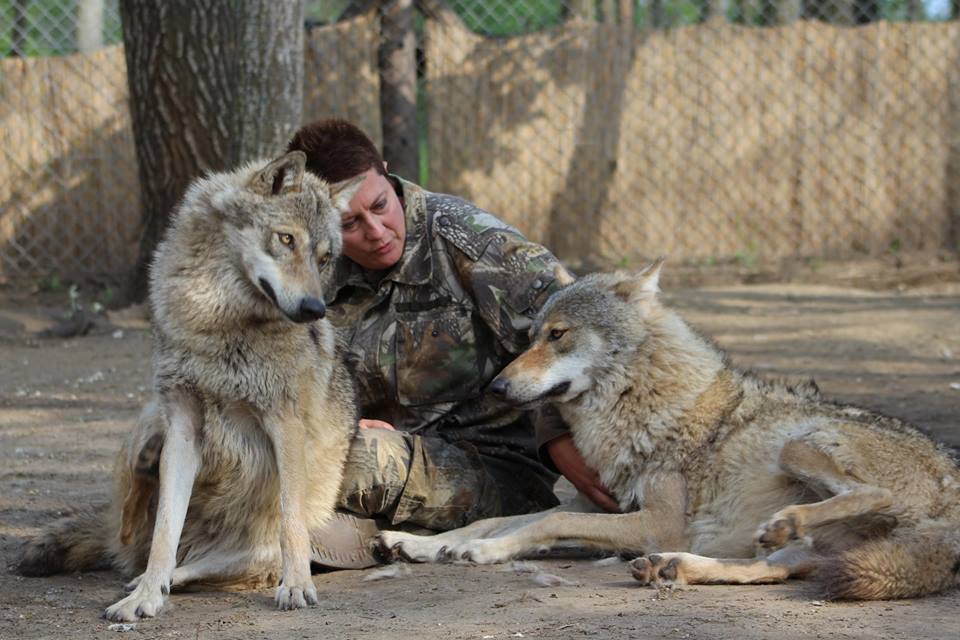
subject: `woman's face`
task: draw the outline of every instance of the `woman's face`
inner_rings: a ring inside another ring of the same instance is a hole
[[[344,254],[365,269],[382,270],[391,268],[399,261],[403,253],[405,241],[405,222],[403,208],[390,180],[371,168],[366,173],[362,184],[349,203],[349,212],[342,214],[341,221]]]

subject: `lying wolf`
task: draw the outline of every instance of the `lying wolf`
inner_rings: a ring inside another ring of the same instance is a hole
[[[275,599],[282,610],[318,602],[310,571],[311,537],[332,514],[355,416],[351,383],[336,357],[333,329],[324,318],[324,268],[340,253],[339,215],[359,184],[346,185],[335,195],[324,182],[304,172],[305,154],[296,151],[267,164],[255,163],[234,172],[210,175],[192,184],[156,253],[151,272],[151,304],[155,342],[155,400],[146,407],[115,464],[113,501],[108,509],[58,523],[27,545],[19,570],[28,576],[112,565],[128,575],[144,572],[127,586],[133,591],[104,612],[113,621],[156,615],[171,587],[193,582],[255,587],[279,583]]]
[[[831,598],[880,599],[922,596],[956,584],[960,573],[960,471],[945,451],[903,422],[857,408],[823,402],[812,383],[793,388],[760,380],[731,368],[723,354],[657,301],[660,262],[638,275],[608,274],[588,276],[552,296],[531,328],[532,345],[492,382],[489,390],[520,406],[554,401],[571,429],[577,447],[627,513],[620,515],[577,513],[561,508],[539,514],[481,521],[431,538],[384,531],[380,541],[384,550],[411,561],[431,562],[453,559],[489,564],[565,545],[648,554],[632,561],[632,574],[643,583],[767,583],[819,572]]]

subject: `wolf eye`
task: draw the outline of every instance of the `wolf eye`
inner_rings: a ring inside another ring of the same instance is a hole
[[[281,243],[282,244],[292,249],[293,249],[294,245],[294,237],[290,234],[280,232],[282,233],[278,233],[278,238]]]
[[[568,331],[565,329],[555,328],[550,330],[548,337],[548,340],[553,341],[558,340]]]

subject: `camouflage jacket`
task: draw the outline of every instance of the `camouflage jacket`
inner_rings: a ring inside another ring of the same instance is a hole
[[[537,459],[532,417],[482,393],[488,382],[528,344],[528,329],[536,312],[556,286],[555,269],[563,267],[547,249],[524,238],[517,230],[460,198],[428,192],[416,185],[393,177],[402,192],[406,224],[406,243],[400,262],[386,274],[372,274],[345,257],[337,263],[328,295],[329,318],[345,335],[348,363],[354,373],[360,416],[389,422],[401,430],[470,442],[486,455],[533,460]]]

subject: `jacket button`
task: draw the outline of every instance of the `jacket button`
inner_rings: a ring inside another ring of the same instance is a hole
[[[438,222],[442,227],[446,227],[450,225],[450,221],[448,217],[444,215],[439,217]]]
[[[539,279],[536,279],[532,284],[532,288],[538,290],[543,286],[543,282]]]

